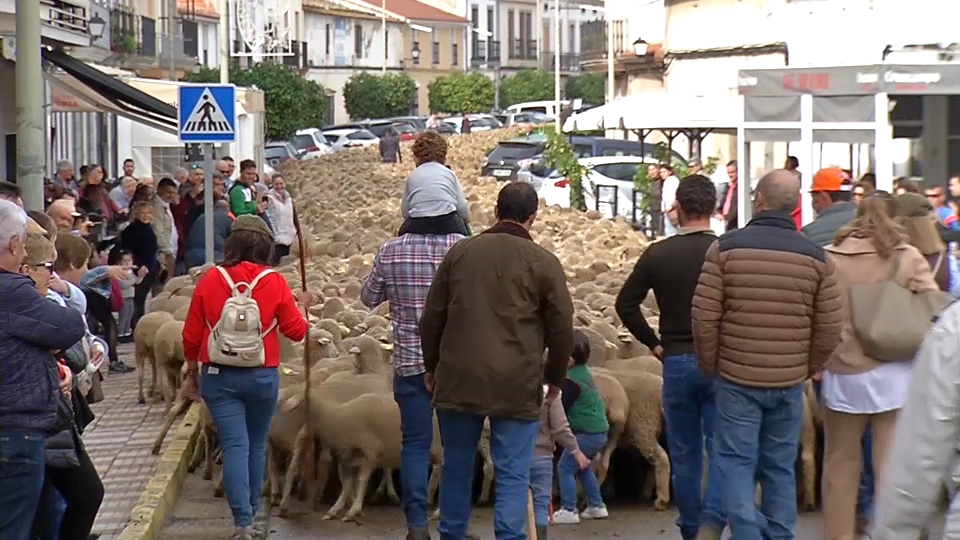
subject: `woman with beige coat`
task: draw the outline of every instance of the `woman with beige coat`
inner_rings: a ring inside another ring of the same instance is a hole
[[[845,320],[840,343],[834,351],[823,372],[822,386],[825,444],[823,480],[824,536],[826,540],[851,540],[856,538],[856,503],[862,462],[861,438],[869,423],[873,432],[872,450],[876,484],[881,484],[888,450],[912,371],[912,362],[882,362],[866,356],[855,334],[849,308],[845,310]],[[904,229],[894,221],[895,205],[893,198],[886,192],[876,192],[863,199],[852,222],[839,230],[832,244],[825,249],[835,266],[837,279],[846,300],[852,286],[879,283],[892,279],[912,291],[939,290],[927,261],[919,251],[908,243]]]
[[[940,235],[937,226],[938,219],[929,200],[917,194],[907,193],[895,198],[896,214],[896,222],[904,227],[909,243],[920,251],[930,266],[940,290],[950,293],[955,299],[960,293],[960,271],[956,258],[952,256]]]

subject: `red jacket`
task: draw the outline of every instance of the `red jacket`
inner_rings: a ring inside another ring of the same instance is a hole
[[[302,341],[306,336],[308,326],[284,277],[276,273],[262,277],[253,293],[253,298],[258,302],[263,323],[268,326],[273,319],[278,321],[277,328],[264,337],[265,367],[279,367],[280,347],[277,330],[292,341]],[[218,271],[207,271],[195,287],[182,334],[185,360],[208,363],[207,342],[210,330],[218,321],[224,304],[230,296],[230,290],[226,282]],[[225,268],[235,283],[252,281],[257,275],[268,267],[248,262],[242,262],[238,265]]]
[[[791,214],[791,216],[794,220],[798,231],[802,230],[802,196],[798,201],[797,206]]]

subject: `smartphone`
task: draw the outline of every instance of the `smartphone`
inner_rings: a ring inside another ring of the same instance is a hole
[[[268,196],[264,195],[261,199],[262,202],[268,202],[269,198]]]

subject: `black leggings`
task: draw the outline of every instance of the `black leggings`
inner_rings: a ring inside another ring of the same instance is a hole
[[[272,265],[275,266],[279,265],[280,259],[285,256],[289,255],[291,249],[290,245],[276,244],[275,243],[273,251]]]
[[[155,283],[156,283],[157,277],[154,272],[150,272],[144,277],[140,283],[135,286],[134,303],[134,310],[130,328],[135,328],[135,327],[140,318],[144,315],[146,299]]]
[[[451,213],[439,216],[415,218],[409,218],[405,219],[398,232],[398,236],[410,233],[414,234],[435,235],[443,235],[447,234],[458,233],[466,236],[469,232],[466,224],[456,211]]]
[[[109,361],[112,365],[118,361],[117,351],[118,339],[117,340],[118,332],[117,323],[113,316],[109,300],[100,294],[92,290],[86,289],[84,291],[87,302],[87,310],[91,317],[99,323],[103,330],[103,337],[107,341]]]
[[[94,465],[85,450],[81,450],[79,454],[80,466],[72,468],[46,468],[43,494],[34,519],[33,537],[37,538],[48,520],[47,515],[53,502],[54,490],[58,491],[66,503],[66,510],[62,518],[58,538],[60,540],[87,540],[91,532],[104,496],[104,487]]]

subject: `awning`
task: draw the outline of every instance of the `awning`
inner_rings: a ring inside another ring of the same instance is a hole
[[[107,102],[111,104],[117,114],[130,117],[136,121],[148,123],[163,130],[177,132],[177,109],[131,86],[120,80],[101,71],[86,63],[73,58],[59,50],[44,48],[42,52],[43,58],[64,71],[72,81],[55,74],[52,79],[65,85],[73,91],[82,93],[84,101]],[[79,86],[87,87],[89,91],[84,92],[77,88]]]
[[[743,115],[743,98],[739,96],[708,96],[667,93],[638,93],[567,118],[563,128],[564,132],[602,130],[606,129],[679,131],[696,129],[735,133],[738,124]]]

